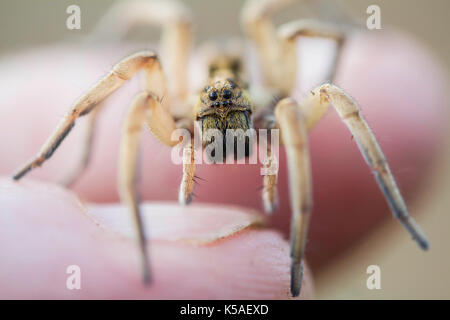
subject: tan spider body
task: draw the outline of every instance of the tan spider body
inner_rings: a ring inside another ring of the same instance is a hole
[[[111,71],[75,102],[36,156],[19,169],[13,176],[17,180],[49,158],[72,128],[79,117],[89,115],[90,125],[84,160],[77,171],[68,175],[67,183],[71,182],[87,166],[92,130],[103,100],[141,70],[145,71],[146,81],[145,88],[133,101],[124,123],[119,165],[119,190],[121,198],[133,214],[141,250],[144,281],[149,282],[149,269],[145,235],[140,213],[135,180],[141,129],[144,124],[165,145],[174,146],[180,142],[171,140],[172,132],[179,127],[194,131],[194,120],[200,121],[202,133],[212,128],[217,130],[261,128],[270,129],[279,128],[287,156],[292,216],[291,229],[291,291],[294,297],[300,293],[302,278],[302,264],[312,208],[312,193],[307,135],[309,130],[321,119],[331,103],[342,120],[348,127],[372,171],[394,214],[423,249],[428,249],[428,242],[424,234],[410,216],[381,150],[372,132],[364,119],[356,102],[341,89],[329,83],[333,79],[340,52],[345,38],[343,33],[332,27],[313,21],[295,21],[281,26],[277,32],[270,19],[273,12],[291,1],[287,0],[247,1],[241,17],[245,32],[258,49],[265,86],[281,99],[255,106],[241,79],[241,60],[224,53],[214,58],[209,65],[209,79],[194,105],[190,104],[187,82],[187,64],[192,41],[190,12],[181,3],[165,1],[147,1],[123,2],[112,9],[100,26],[115,26],[115,34],[123,34],[133,25],[140,22],[161,25],[163,30],[161,53],[165,57],[164,72],[158,57],[152,52],[139,52],[124,59],[114,66]],[[289,97],[296,77],[296,55],[295,40],[300,36],[329,38],[337,42],[333,65],[330,69],[325,83],[312,91],[307,97],[298,102]],[[179,202],[185,205],[191,201],[194,188],[195,169],[193,143],[189,143],[184,147],[183,160],[183,176],[180,187]],[[263,202],[266,211],[271,212],[276,209],[277,197],[277,174],[264,175]],[[204,147],[214,142],[207,137],[202,136]],[[106,31],[101,28],[95,33],[100,35]],[[170,86],[166,88],[166,75]]]

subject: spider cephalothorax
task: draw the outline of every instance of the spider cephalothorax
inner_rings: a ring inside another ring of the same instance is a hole
[[[203,147],[209,147],[221,143],[224,148],[223,159],[227,156],[224,142],[229,131],[233,135],[231,141],[237,147],[239,141],[245,145],[245,152],[240,154],[248,157],[253,113],[258,130],[278,128],[285,148],[289,175],[290,205],[292,211],[291,232],[291,294],[296,297],[300,292],[302,280],[302,265],[312,209],[312,191],[307,133],[323,116],[331,104],[348,127],[387,200],[394,215],[423,249],[428,249],[428,242],[425,235],[409,214],[380,146],[360,111],[358,104],[341,89],[330,83],[334,78],[336,67],[345,36],[334,27],[319,22],[299,20],[282,25],[276,34],[271,15],[290,0],[248,0],[243,11],[242,21],[245,32],[258,49],[259,63],[266,91],[281,93],[284,98],[265,105],[252,90],[252,100],[241,81],[242,67],[241,60],[231,56],[219,55],[209,63],[208,83],[200,93],[195,106],[188,98],[188,65],[192,40],[191,27],[192,19],[188,10],[182,3],[165,1],[150,1],[124,2],[113,9],[110,24],[128,28],[137,20],[143,19],[148,22],[160,24],[164,31],[161,51],[165,58],[164,68],[171,84],[168,101],[178,101],[182,107],[181,116],[162,101],[165,94],[166,78],[157,55],[152,52],[142,51],[127,57],[115,65],[110,72],[89,89],[68,111],[36,156],[29,161],[14,174],[13,178],[18,180],[31,170],[48,160],[69,132],[79,117],[86,116],[91,118],[83,158],[74,174],[70,173],[68,181],[72,181],[86,166],[91,146],[93,128],[102,101],[135,75],[139,70],[143,70],[147,76],[145,87],[134,99],[125,120],[120,150],[119,169],[119,191],[121,199],[129,208],[135,222],[142,259],[143,278],[148,283],[149,273],[147,243],[139,207],[136,179],[140,133],[144,123],[163,145],[174,147],[181,141],[172,139],[172,133],[178,128],[192,128],[195,120],[201,123]],[[331,39],[337,42],[333,60],[324,84],[311,91],[308,95],[299,101],[289,98],[296,80],[297,63],[296,40],[301,36]],[[196,166],[195,161],[195,141],[190,138],[183,146],[183,173],[178,199],[181,204],[188,204],[192,199]],[[265,211],[269,213],[276,209],[277,197],[277,171],[268,170],[262,173],[263,185],[262,196]],[[271,151],[263,166],[271,168],[277,161]],[[113,24],[119,20],[128,22]],[[235,156],[239,155],[233,147]],[[255,106],[251,101],[258,101]]]
[[[230,78],[223,78],[220,76],[215,76],[205,88],[200,95],[197,105],[194,109],[195,117],[201,124],[202,138],[203,146],[206,146],[214,142],[223,148],[223,158],[227,157],[226,146],[226,140],[227,134],[233,134],[235,138],[231,142],[236,141],[236,147],[241,140],[245,145],[245,156],[249,156],[249,130],[252,129],[252,117],[253,106],[247,93],[238,85],[236,81]]]
[[[200,93],[198,101],[193,110],[195,119],[200,122],[202,134],[202,144],[205,147],[214,143],[216,148],[212,150],[212,155],[215,156],[217,148],[221,148],[223,157],[218,157],[220,162],[227,157],[227,143],[228,145],[228,152],[233,151],[236,159],[239,158],[237,150],[240,142],[245,150],[239,156],[249,156],[250,152],[250,139],[252,124],[253,105],[249,96],[241,79],[242,71],[242,64],[239,57],[225,53],[221,53],[214,57],[209,63],[209,78],[207,84]]]

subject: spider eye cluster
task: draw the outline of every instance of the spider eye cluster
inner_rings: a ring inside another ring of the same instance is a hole
[[[234,103],[230,100],[233,98],[233,93],[231,89],[226,88],[221,91],[215,89],[211,89],[211,87],[208,87],[204,90],[206,91],[210,90],[207,94],[208,99],[211,101],[211,107],[225,106],[230,105],[230,106]]]
[[[202,102],[210,107],[231,106],[238,102],[239,97],[241,96],[241,92],[237,84],[231,79],[227,78],[228,79],[216,81],[213,85],[208,85],[204,87],[203,92],[201,98]]]
[[[222,98],[225,100],[231,99],[232,97],[232,93],[230,90],[226,89],[222,92]],[[208,95],[208,96],[211,101],[216,101],[219,97],[219,93],[218,95],[217,91],[210,91]]]

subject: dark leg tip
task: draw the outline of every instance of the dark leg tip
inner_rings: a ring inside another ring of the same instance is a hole
[[[18,172],[20,173],[15,173],[12,177],[12,179],[16,181],[23,177],[24,176],[26,172]]]
[[[300,293],[300,287],[293,284],[291,284],[291,293],[292,297],[298,297]]]
[[[429,248],[429,242],[425,239],[416,239],[416,240],[418,244],[422,250],[427,251]]]
[[[32,165],[27,165],[19,171],[17,171],[12,175],[13,180],[17,180],[16,181],[20,179],[30,171],[33,167]]]
[[[291,262],[291,286],[290,288],[292,296],[295,297],[299,296],[299,295],[301,291],[303,272],[303,267],[300,261],[293,259]]]

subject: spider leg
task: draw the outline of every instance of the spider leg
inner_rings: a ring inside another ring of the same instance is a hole
[[[168,81],[171,97],[179,102],[184,102],[188,94],[188,73],[187,69],[189,57],[193,41],[192,23],[193,19],[192,13],[186,5],[180,1],[154,0],[150,1],[136,0],[132,1],[128,0],[118,2],[112,6],[100,21],[91,35],[91,41],[97,41],[106,39],[113,40],[119,40],[125,36],[134,27],[140,25],[150,25],[160,27],[162,32],[159,51],[165,71],[168,76]],[[181,106],[172,103],[172,107],[178,107],[184,109],[185,105]],[[178,110],[185,113],[188,110]]]
[[[135,75],[140,69],[145,68],[148,74],[157,73],[162,73],[159,63],[155,54],[151,52],[143,51],[127,57],[115,65],[110,72],[90,88],[87,93],[80,97],[72,106],[60,121],[56,128],[44,144],[38,154],[13,174],[13,178],[17,180],[21,178],[31,170],[40,165],[52,156],[54,152],[69,133],[75,124],[76,119],[87,114],[96,108],[98,104],[113,92],[123,85],[126,81]]]
[[[321,116],[331,103],[344,123],[345,123],[351,132],[365,160],[373,172],[376,180],[388,203],[393,214],[423,250],[428,249],[429,244],[425,234],[410,215],[383,153],[373,133],[361,113],[359,107],[355,101],[341,89],[334,85],[330,84],[325,84],[312,91],[309,97],[302,102],[302,106],[306,110],[313,110],[306,117],[312,117],[315,121],[307,120],[310,126],[314,125],[320,118],[314,110],[317,106]]]
[[[293,0],[248,0],[245,4],[242,13],[241,19],[244,31],[255,44],[258,50],[261,62],[261,67],[265,84],[271,88],[277,89],[280,96],[284,97],[289,96],[295,83],[297,72],[297,55],[296,46],[298,37],[315,37],[335,40],[337,44],[335,51],[333,53],[333,62],[330,67],[324,81],[332,81],[334,77],[339,57],[344,41],[345,36],[343,31],[339,30],[336,26],[314,20],[297,20],[281,25],[277,31],[271,19],[276,12],[294,2]]]
[[[281,133],[282,139],[286,149],[289,178],[290,199],[292,214],[290,237],[291,247],[291,292],[293,296],[298,296],[301,289],[303,271],[302,260],[304,255],[312,207],[312,186],[310,170],[310,163],[306,128],[301,110],[295,100],[287,98],[279,101],[275,109],[275,113]]]
[[[151,52],[143,51],[132,55],[117,63],[108,74],[95,84],[89,91],[76,101],[60,122],[57,127],[47,140],[37,155],[14,174],[13,179],[18,180],[33,168],[40,165],[51,156],[73,127],[77,118],[92,111],[108,96],[131,78],[141,69],[146,70],[146,92],[142,93],[133,101],[132,108],[126,119],[124,133],[121,146],[119,174],[119,191],[122,201],[128,205],[132,211],[138,235],[142,258],[144,281],[148,282],[149,278],[147,254],[145,236],[139,209],[135,185],[136,175],[136,164],[139,140],[138,135],[144,121],[151,132],[164,144],[172,146],[179,142],[171,140],[172,131],[176,128],[175,122],[168,109],[161,104],[161,97],[165,91],[165,81],[161,66],[155,54]]]
[[[91,157],[92,151],[92,147],[95,134],[94,134],[96,126],[96,121],[100,112],[104,105],[103,101],[87,115],[88,119],[88,124],[82,144],[82,153],[75,167],[65,175],[60,183],[61,184],[67,187],[69,187],[74,184],[79,177],[84,171],[88,165]]]
[[[169,85],[172,85],[170,97],[179,103],[171,103],[172,113],[183,116],[186,112],[184,102],[187,96],[187,67],[189,55],[192,44],[192,20],[190,11],[183,3],[171,1],[124,1],[116,3],[101,20],[91,35],[89,41],[96,41],[114,38],[117,40],[125,36],[132,27],[139,24],[154,24],[163,27],[161,43],[161,50],[165,68],[170,78]],[[63,178],[62,184],[66,186],[72,185],[89,164],[96,122],[100,109],[99,105],[89,115],[89,124],[84,137],[82,154],[75,168]]]
[[[192,139],[183,149],[183,174],[182,181],[180,186],[179,195],[179,203],[186,205],[192,201],[192,197],[194,189],[195,181],[195,172],[196,168],[194,159],[195,153],[194,146],[194,142]]]
[[[254,123],[256,130],[261,129],[267,130],[267,135],[263,140],[261,135],[259,135],[258,142],[258,147],[260,151],[267,150],[267,158],[260,154],[261,159],[264,159],[263,167],[261,173],[263,177],[262,195],[263,207],[266,214],[271,214],[277,210],[278,206],[278,192],[277,188],[278,176],[278,155],[273,153],[274,148],[279,147],[272,145],[272,138],[275,132],[271,129],[275,129],[277,125],[275,116],[272,110],[266,109],[261,109],[261,114],[257,116]]]
[[[241,16],[241,24],[243,29],[246,34],[253,42],[258,50],[260,62],[260,66],[263,74],[263,78],[266,85],[272,88],[277,88],[279,83],[283,78],[283,71],[280,67],[281,61],[280,48],[276,33],[276,29],[271,19],[273,14],[282,8],[293,2],[293,0],[247,0],[244,5]]]
[[[149,264],[149,260],[145,233],[145,229],[139,207],[139,202],[137,190],[137,176],[140,138],[144,122],[152,133],[165,145],[172,146],[179,142],[171,141],[171,135],[173,130],[175,130],[175,122],[169,113],[163,108],[159,102],[159,97],[147,92],[143,92],[136,96],[127,115],[125,120],[120,148],[119,169],[119,184],[118,184],[121,201],[127,205],[132,211],[135,225],[138,235],[139,246],[141,251],[143,279],[146,284],[150,281]]]
[[[323,81],[326,82],[332,82],[335,76],[340,56],[345,39],[345,33],[335,26],[315,20],[296,20],[282,25],[279,27],[278,34],[281,44],[281,55],[283,58],[285,68],[284,69],[283,82],[281,82],[281,91],[287,94],[291,92],[295,83],[297,74],[297,58],[298,54],[297,49],[297,39],[300,37],[309,37],[329,39],[336,41],[336,47],[333,53],[332,62]]]
[[[285,68],[284,77],[280,80],[278,84],[280,92],[285,95],[291,92],[296,79],[297,66],[297,60],[296,39],[301,36],[310,37],[315,37],[332,39],[336,41],[337,45],[333,55],[333,61],[326,76],[327,80],[332,81],[336,73],[337,65],[344,41],[345,37],[344,33],[339,31],[333,26],[313,20],[297,20],[282,25],[279,29],[278,34],[281,47],[280,55],[282,53],[284,65],[289,67]],[[263,182],[263,202],[266,213],[271,213],[276,209],[277,195],[277,175],[264,175]],[[263,113],[262,117],[263,127],[267,128],[266,124],[271,122],[271,112],[267,113]],[[313,117],[306,118],[306,127],[310,128]],[[311,114],[311,110],[307,109],[306,112]]]
[[[277,188],[278,176],[276,172],[271,174],[265,174],[263,177],[263,182],[262,195],[264,211],[269,214],[275,212],[278,207],[278,192]],[[274,163],[273,162],[278,160],[273,156],[271,151],[271,147],[268,147],[268,157],[267,161],[264,165],[264,169],[268,170],[273,167]]]

